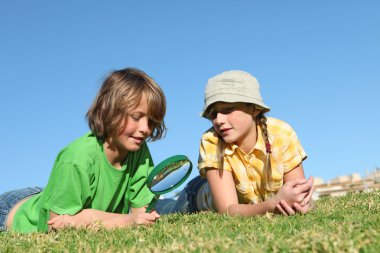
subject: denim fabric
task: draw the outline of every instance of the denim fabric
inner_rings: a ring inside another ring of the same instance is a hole
[[[9,213],[14,206],[18,203],[25,198],[38,193],[42,191],[44,189],[40,187],[28,187],[22,189],[14,190],[6,192],[0,195],[0,233],[1,231],[5,231],[7,230],[6,225],[7,218]]]
[[[155,209],[159,214],[163,215],[173,213],[185,213],[189,214],[194,213],[198,211],[196,203],[196,199],[198,191],[203,184],[207,182],[207,179],[202,179],[199,175],[189,182],[186,186],[181,192],[177,200],[171,199],[162,199],[158,200],[157,205],[156,203]]]
[[[173,198],[168,198],[164,199],[159,199],[156,204],[154,208],[160,215],[164,215],[172,213],[174,213],[174,207],[176,203],[176,200]]]

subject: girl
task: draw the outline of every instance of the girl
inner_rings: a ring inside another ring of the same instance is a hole
[[[166,110],[166,103],[164,94],[155,81],[142,71],[134,68],[127,68],[112,72],[105,80],[98,94],[86,115],[91,131],[70,144],[59,153],[56,159],[46,189],[30,188],[7,192],[0,196],[0,222],[1,230],[9,230],[21,232],[44,231],[70,226],[77,227],[92,227],[100,223],[107,228],[122,227],[153,223],[160,217],[155,211],[145,214],[145,207],[154,196],[147,187],[146,182],[148,174],[154,165],[145,140],[158,140],[163,136],[166,130],[164,122],[164,117]]]
[[[228,71],[209,79],[205,92],[205,103],[202,116],[210,120],[214,126],[202,135],[198,165],[200,175],[192,180],[184,189],[175,203],[169,200],[159,202],[156,209],[162,214],[177,212],[190,213],[205,210],[214,210],[224,214],[250,216],[272,212],[276,212],[286,215],[292,215],[297,212],[305,213],[310,209],[313,186],[313,179],[305,180],[302,161],[306,159],[306,155],[293,129],[286,123],[280,120],[266,117],[265,113],[271,110],[264,103],[260,94],[259,85],[255,77],[243,71]]]

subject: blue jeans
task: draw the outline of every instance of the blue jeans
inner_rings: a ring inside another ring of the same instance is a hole
[[[207,182],[207,179],[202,179],[199,175],[189,182],[186,186],[181,192],[177,200],[171,199],[160,199],[156,204],[155,209],[159,214],[163,215],[173,213],[183,213],[190,214],[199,211],[197,207],[196,200],[197,195],[198,191],[203,184]]]
[[[14,190],[6,192],[0,195],[0,232],[2,231],[6,231],[7,229],[6,224],[8,215],[12,208],[16,206],[20,201],[28,197],[41,192],[44,189],[40,187],[28,187],[22,189]]]

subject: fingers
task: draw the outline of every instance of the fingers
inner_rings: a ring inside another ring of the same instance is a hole
[[[276,208],[279,212],[285,216],[289,216],[288,215],[282,207],[280,203],[280,201],[276,206]]]
[[[155,211],[150,212],[152,213],[147,214],[147,219],[151,221],[154,221],[160,218],[160,215]]]
[[[311,201],[314,189],[314,184],[311,189],[305,197],[305,199],[304,199],[306,203],[309,203]]]
[[[295,212],[292,208],[292,207],[288,205],[288,204],[285,200],[281,200],[280,203],[282,207],[287,213],[289,215],[294,215],[295,213]]]
[[[304,198],[301,202],[297,203],[296,201],[293,205],[293,207],[295,203],[296,204],[302,207],[306,206],[307,204],[308,206],[309,201],[308,201]]]
[[[305,179],[298,178],[300,179],[296,179],[288,181],[289,182],[285,183],[291,187],[296,187],[298,185],[302,185],[306,183],[308,181]]]
[[[312,183],[311,188],[307,193],[306,193],[302,199],[304,200],[301,202],[298,203],[302,206],[302,207],[308,204],[309,204],[310,200],[311,201],[314,189],[314,185]],[[311,178],[311,182],[313,182],[313,178]]]
[[[297,213],[305,214],[309,211],[311,204],[311,202],[308,202],[303,206],[298,203],[294,203],[293,208],[284,200],[282,200],[276,205],[276,209],[282,214],[286,216],[294,215]]]
[[[62,222],[63,223],[62,219],[63,219],[62,215],[59,215],[51,219],[47,222],[47,224],[54,227],[61,226]]]
[[[295,187],[297,195],[299,193],[308,192],[312,189],[313,185],[313,181],[311,177],[310,179],[306,181],[302,184],[298,185]]]
[[[48,221],[48,226],[53,229],[56,229],[63,228],[65,225],[64,221],[61,219],[56,219],[60,216],[56,217],[52,220]]]
[[[295,212],[292,208],[292,207],[288,205],[288,204],[285,200],[281,200],[276,206],[276,207],[283,215],[287,216],[294,215],[295,213]]]
[[[302,192],[304,193],[299,193],[297,197],[298,201],[295,202],[301,203],[305,200],[309,193],[310,192]]]
[[[151,225],[155,223],[160,217],[159,214],[154,211],[150,212],[152,213],[138,213],[135,218],[134,216],[134,220],[133,224],[136,225]]]
[[[47,222],[48,226],[55,229],[62,228],[66,227],[75,226],[75,222],[72,216],[65,214],[61,215],[59,215],[53,218]]]
[[[161,217],[160,216],[156,211],[157,210],[153,210],[149,213],[155,216],[154,217],[157,219]]]
[[[309,183],[313,184],[314,180],[314,178],[313,177],[309,177],[309,179],[305,179],[305,182],[301,184],[298,185],[300,185],[304,184]],[[298,186],[297,184],[296,186]]]
[[[309,202],[307,205],[303,206],[299,205],[298,203],[294,203],[294,207],[296,211],[303,214],[307,213],[307,212],[309,208]]]

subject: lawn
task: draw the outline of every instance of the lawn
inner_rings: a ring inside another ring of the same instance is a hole
[[[305,215],[298,215],[287,217],[276,215],[268,215],[256,217],[230,217],[209,212],[192,215],[170,215],[162,217],[156,225],[149,227],[142,227],[109,231],[104,230],[92,231],[70,229],[44,234],[34,233],[28,234],[0,233],[0,252],[162,252],[380,252],[380,191],[368,193],[351,193],[342,197],[326,197],[316,202],[316,209]]]

